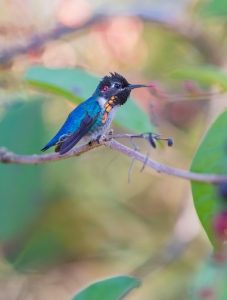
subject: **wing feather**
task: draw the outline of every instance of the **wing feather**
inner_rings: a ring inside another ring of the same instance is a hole
[[[61,143],[58,144],[56,151],[60,153],[60,155],[62,155],[66,153],[76,145],[88,132],[94,124],[98,117],[98,113],[94,116],[96,117],[92,117],[87,113],[83,120],[81,121],[80,126],[77,130],[68,137]]]

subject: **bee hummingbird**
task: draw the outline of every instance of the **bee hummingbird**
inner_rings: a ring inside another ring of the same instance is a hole
[[[66,153],[70,150],[82,139],[87,142],[91,142],[107,132],[118,108],[122,105],[126,103],[132,89],[143,87],[147,85],[135,84],[129,84],[127,80],[121,75],[117,73],[110,73],[110,75],[105,77],[101,80],[92,96],[76,107],[68,116],[65,122],[54,137],[45,145],[42,151],[46,151],[49,147],[56,146],[55,151],[62,155]]]

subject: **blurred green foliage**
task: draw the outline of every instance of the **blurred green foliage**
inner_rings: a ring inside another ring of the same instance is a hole
[[[42,178],[43,168],[38,166],[8,165],[0,164],[0,237],[2,241],[6,241],[9,239],[14,238],[29,226],[30,223],[35,219],[42,208],[43,202],[41,201],[43,193],[42,187],[43,183]],[[42,118],[41,108],[42,102],[40,98],[38,99],[33,99],[30,103],[25,103],[19,106],[13,107],[4,115],[0,122],[0,144],[8,147],[13,151],[20,153],[26,153],[31,154],[37,151],[37,148],[39,148],[45,134],[45,131]]]
[[[225,17],[227,14],[227,8],[226,1],[224,0],[207,0],[209,1],[203,0],[202,2],[203,4],[200,11],[203,15],[204,16],[222,17]]]
[[[124,276],[116,276],[118,277],[114,277],[99,281],[90,285],[86,288],[81,291],[76,295],[74,296],[72,300],[94,300],[98,299],[113,300],[120,300],[124,298],[132,289],[138,287],[140,283],[141,282],[137,279],[132,277]]]
[[[212,125],[207,132],[194,156],[191,167],[191,171],[201,173],[226,174],[227,170],[227,157],[226,152],[227,138],[226,133],[224,129],[227,125],[227,111],[223,112]],[[217,189],[215,185],[208,184],[195,182],[193,180],[192,185],[192,190],[195,208],[202,224],[209,238],[214,246],[216,243],[215,237],[213,229],[213,218],[218,209],[219,205],[219,198],[217,193]]]
[[[33,248],[30,241],[26,246],[27,241],[34,232],[34,224],[39,218],[47,204],[47,192],[45,188],[44,177],[43,175],[47,170],[46,166],[7,165],[2,164],[0,166],[0,236],[6,256],[17,268],[34,265],[39,265],[45,261],[51,261],[55,258],[55,254],[59,252],[60,246],[48,232],[39,233],[37,238],[33,239]],[[0,122],[0,143],[8,147],[13,151],[23,154],[33,154],[40,148],[46,135],[46,130],[43,121],[42,110],[43,98],[31,98],[29,103],[26,101],[18,106],[13,107],[4,114]],[[32,251],[28,251],[26,247],[32,248]]]
[[[220,88],[225,91],[227,90],[227,73],[222,70],[221,69],[214,66],[201,66],[197,67],[188,67],[183,69],[177,69],[172,73],[172,77],[178,79],[189,80],[193,80],[207,87],[216,86]]]

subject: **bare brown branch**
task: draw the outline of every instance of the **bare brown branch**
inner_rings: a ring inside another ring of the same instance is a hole
[[[94,14],[85,22],[74,27],[67,27],[63,25],[58,25],[53,29],[45,33],[39,34],[35,34],[22,45],[16,45],[10,48],[0,51],[0,65],[11,61],[11,60],[19,55],[26,54],[31,50],[38,49],[50,41],[59,39],[66,35],[78,33],[85,31],[93,25],[108,21],[115,17],[122,16],[135,17],[139,18],[145,22],[162,27],[166,30],[170,31],[191,43],[201,53],[208,63],[219,65],[223,65],[224,56],[221,52],[220,45],[217,47],[218,40],[217,42],[214,37],[206,33],[198,22],[192,22],[188,20],[183,20],[169,19],[166,17],[159,16],[157,12],[147,9],[142,9],[139,7],[134,7],[136,8],[127,11],[127,13],[121,12],[123,13],[115,12],[117,13],[108,14],[105,12],[98,12]]]
[[[105,141],[97,142],[93,142],[92,145],[83,145],[79,146],[68,153],[64,155],[59,155],[58,153],[54,153],[38,155],[21,155],[11,152],[4,148],[0,148],[0,162],[4,163],[13,164],[41,164],[71,158],[75,156],[78,156],[93,149],[98,147],[103,146],[110,148],[119,152],[142,163],[146,162],[146,166],[160,173],[166,174],[172,176],[184,179],[207,183],[211,183],[216,184],[222,182],[227,182],[227,176],[214,174],[204,174],[189,172],[189,171],[176,168],[157,162],[149,158],[145,155],[138,151],[130,148],[122,144],[111,138]]]

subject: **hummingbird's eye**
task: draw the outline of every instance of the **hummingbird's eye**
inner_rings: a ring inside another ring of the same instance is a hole
[[[102,87],[102,91],[104,92],[108,91],[109,87],[110,86],[106,85]]]
[[[119,89],[121,88],[121,84],[117,82],[115,83],[114,84],[114,88]]]

